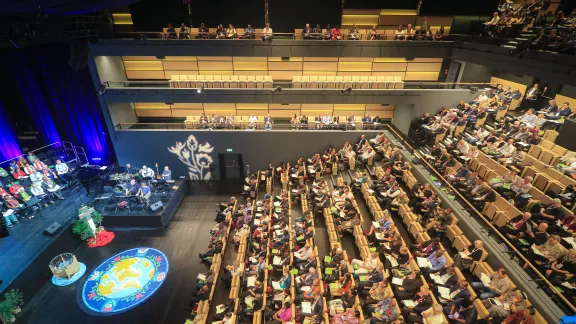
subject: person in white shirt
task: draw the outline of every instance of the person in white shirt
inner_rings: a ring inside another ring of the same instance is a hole
[[[405,40],[405,33],[406,33],[402,26],[403,25],[399,25],[397,30],[394,31],[395,39],[396,40]]]
[[[352,261],[352,266],[355,268],[354,273],[357,274],[364,274],[368,273],[372,271],[376,268],[378,261],[378,253],[374,252],[372,252],[366,259],[365,261],[354,259]]]
[[[56,160],[56,164],[55,166],[56,172],[58,176],[62,181],[66,183],[71,181],[69,174],[70,169],[69,168],[66,163],[65,163],[60,160]]]
[[[237,37],[237,33],[236,30],[232,24],[229,24],[229,26],[226,32],[226,38],[229,39],[233,39]]]
[[[49,204],[54,204],[54,201],[50,200],[50,198],[45,192],[40,183],[34,183],[30,189],[31,193],[35,196],[39,198],[44,204],[45,208],[46,207],[48,206],[47,201],[51,203]]]
[[[370,147],[369,147],[359,156],[361,161],[362,162],[366,163],[370,159],[375,157],[376,156],[376,152]]]
[[[519,118],[517,119],[520,121],[527,124],[532,125],[538,118],[534,113],[534,109],[532,108],[530,108],[526,113]]]
[[[500,160],[506,160],[510,157],[515,154],[516,150],[516,148],[514,145],[514,139],[509,139],[506,144],[501,147],[497,151],[502,159]]]
[[[460,155],[464,155],[468,154],[470,147],[470,146],[466,141],[462,140],[460,140],[458,144],[456,149],[460,152]]]
[[[482,91],[482,93],[477,97],[475,101],[480,102],[484,102],[482,101],[488,100],[488,98],[486,94],[486,91]]]
[[[154,177],[154,171],[150,168],[144,165],[142,169],[140,171],[142,177],[145,178],[150,178],[150,179]]]
[[[32,182],[33,183],[40,183],[41,185],[43,178],[42,173],[38,171],[37,171],[34,173],[30,174],[30,179]]]
[[[267,41],[271,41],[273,38],[273,31],[269,23],[266,23],[266,25],[264,29],[262,31],[262,41],[269,40]]]
[[[253,130],[256,128],[257,124],[257,117],[256,117],[253,115],[252,114],[249,118],[248,129]]]

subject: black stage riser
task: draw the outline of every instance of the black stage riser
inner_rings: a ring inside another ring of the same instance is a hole
[[[189,179],[185,181],[179,180],[173,184],[178,186],[178,188],[168,202],[154,213],[150,211],[149,207],[144,213],[140,207],[133,208],[130,212],[124,211],[118,213],[113,209],[107,209],[102,212],[103,220],[102,226],[114,230],[145,229],[156,229],[168,226],[187,191]],[[152,203],[157,202],[153,198]]]

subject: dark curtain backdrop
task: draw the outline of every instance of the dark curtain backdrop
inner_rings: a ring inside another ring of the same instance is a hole
[[[10,96],[19,97],[22,105],[10,107],[6,109],[29,111],[36,128],[41,134],[45,145],[60,139],[85,148],[88,158],[104,159],[110,156],[109,145],[103,117],[94,86],[88,68],[74,70],[68,63],[70,56],[69,47],[63,43],[3,51],[0,57],[3,71],[12,71],[5,76],[13,76],[8,82],[12,82],[18,86]]]
[[[234,0],[205,1],[191,0],[191,15],[193,27],[197,27],[203,22],[210,28],[214,28],[221,23],[226,26],[231,23],[238,29],[243,29],[245,25],[250,24],[256,29],[260,29],[264,27],[264,19],[265,13],[264,0],[246,0],[242,1]],[[135,30],[140,31],[157,31],[171,23],[175,26],[179,26],[183,22],[190,26],[190,18],[188,12],[188,6],[183,4],[183,0],[144,0],[130,6],[133,21]]]
[[[303,28],[307,22],[313,27],[320,24],[324,29],[328,23],[332,26],[341,24],[341,4],[340,0],[322,0],[318,1],[302,0],[269,0],[269,21],[274,32],[282,32],[293,33],[295,28]]]
[[[3,106],[0,101],[0,162],[16,157],[22,154],[18,140],[10,121]]]

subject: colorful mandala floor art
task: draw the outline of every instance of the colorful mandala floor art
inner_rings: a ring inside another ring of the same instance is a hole
[[[139,305],[156,292],[164,281],[168,273],[169,265],[167,258],[161,251],[151,248],[134,248],[120,253],[103,262],[94,270],[85,283],[82,293],[83,302],[90,310],[107,315],[128,310]]]

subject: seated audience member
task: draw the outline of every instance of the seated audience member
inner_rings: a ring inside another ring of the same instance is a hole
[[[526,257],[532,264],[552,263],[562,258],[565,253],[565,249],[560,242],[560,237],[556,235],[550,235],[545,243],[541,245],[537,246],[533,246],[531,251],[529,251]]]
[[[410,299],[415,306],[411,307],[404,306],[401,311],[406,318],[412,314],[420,314],[425,311],[429,309],[432,305],[433,301],[429,288],[425,286],[421,286],[419,292],[416,293],[414,297]]]
[[[558,277],[562,277],[566,278],[572,275],[576,272],[576,250],[572,247],[563,257],[556,260],[550,264],[550,268],[544,272],[547,277],[551,277],[555,278]]]
[[[462,299],[460,303],[453,302],[449,303],[444,309],[445,314],[447,317],[450,323],[460,323],[471,324],[477,322],[478,313],[471,300],[469,299]]]
[[[237,261],[234,261],[232,265],[230,266],[226,266],[225,269],[226,270],[222,276],[222,281],[225,288],[230,288],[233,277],[240,276],[242,276],[244,272],[244,264]]]
[[[227,30],[226,31],[226,39],[235,39],[237,37],[237,33],[236,30],[232,24],[229,24],[229,26]]]
[[[282,308],[275,313],[274,312],[273,319],[268,323],[275,324],[282,324],[287,322],[291,322],[293,313],[292,307],[293,307],[291,303],[287,302],[285,303],[284,303]]]
[[[208,39],[209,37],[209,30],[205,25],[204,23],[201,23],[199,28],[198,29],[198,35],[194,38],[199,39]]]
[[[244,28],[244,33],[242,36],[243,39],[254,39],[255,37],[255,31],[253,27],[252,27],[249,23],[245,29]]]
[[[383,323],[387,323],[397,318],[399,314],[398,315],[396,300],[392,298],[388,298],[377,302],[375,305],[368,305],[367,310],[371,313],[371,317],[370,324]]]
[[[358,28],[355,23],[354,23],[352,27],[349,29],[348,34],[348,40],[359,40],[360,38],[360,33]]]
[[[371,29],[368,33],[367,40],[377,40],[379,39],[379,35],[375,25],[373,25]]]
[[[499,227],[498,230],[500,233],[509,235],[510,236],[517,237],[526,232],[526,229],[530,226],[534,226],[534,223],[529,219],[533,216],[528,212],[526,212],[521,215],[519,215],[511,219],[505,224]]]
[[[444,30],[444,26],[441,26],[440,29],[436,30],[435,34],[434,32],[433,40],[438,41],[442,40],[443,38]]]
[[[170,23],[169,22],[166,32],[167,33],[166,37],[170,39],[176,39],[177,37],[176,31],[172,24]]]
[[[444,318],[442,306],[439,304],[434,304],[431,309],[429,309],[421,313],[422,320],[425,320],[425,323],[430,324],[440,324],[444,323]],[[420,323],[420,318],[415,319],[411,317],[409,318],[414,321],[416,323]]]
[[[216,34],[216,38],[218,39],[222,39],[226,38],[226,31],[222,24],[219,24],[217,27]]]
[[[494,298],[498,303],[493,302],[489,299],[483,301],[484,305],[488,311],[490,316],[494,318],[498,318],[502,319],[508,317],[510,314],[527,308],[527,304],[525,294],[521,291],[517,289],[509,292],[504,295]]]
[[[312,32],[313,32],[313,38],[319,40],[323,39],[322,38],[322,29],[318,23],[315,28],[314,28]]]
[[[478,297],[483,300],[489,298],[495,297],[506,294],[511,288],[510,281],[504,268],[501,268],[496,271],[488,276],[490,280],[488,287],[482,282],[473,282],[471,285],[474,289],[481,292]]]
[[[54,167],[56,170],[56,174],[58,174],[58,178],[65,183],[70,182],[71,178],[69,172],[70,174],[70,169],[67,164],[63,162],[60,160],[56,160],[56,164]]]
[[[341,35],[341,30],[339,26],[337,25],[331,29],[330,32],[330,39],[333,40],[341,40],[342,36]]]
[[[405,34],[406,34],[405,30],[404,30],[402,25],[399,25],[397,29],[394,31],[395,39],[396,40],[405,40]]]
[[[410,23],[409,25],[408,23],[407,28],[405,31],[405,40],[414,40],[415,31]]]
[[[190,29],[184,24],[186,23],[182,23],[180,28],[179,31],[179,38],[182,39],[190,39]]]
[[[368,255],[368,256],[365,261],[360,260],[356,259],[353,259],[351,264],[355,270],[354,271],[355,274],[366,274],[372,271],[376,268],[379,258],[378,259],[378,254],[374,252],[373,252]]]
[[[453,266],[462,269],[469,269],[473,262],[478,261],[481,259],[483,252],[483,242],[480,240],[476,240],[473,244],[463,251],[455,255],[453,259],[454,263]]]
[[[262,41],[272,41],[273,37],[273,29],[271,28],[269,23],[266,23],[265,27],[262,31]]]
[[[302,38],[305,39],[313,39],[313,37],[312,35],[313,31],[308,22],[302,30]]]
[[[420,289],[423,285],[421,278],[417,277],[415,272],[411,270],[403,279],[401,285],[397,285],[393,284],[393,287],[395,291],[395,295],[397,299],[401,300],[408,299],[412,299],[415,295]]]

